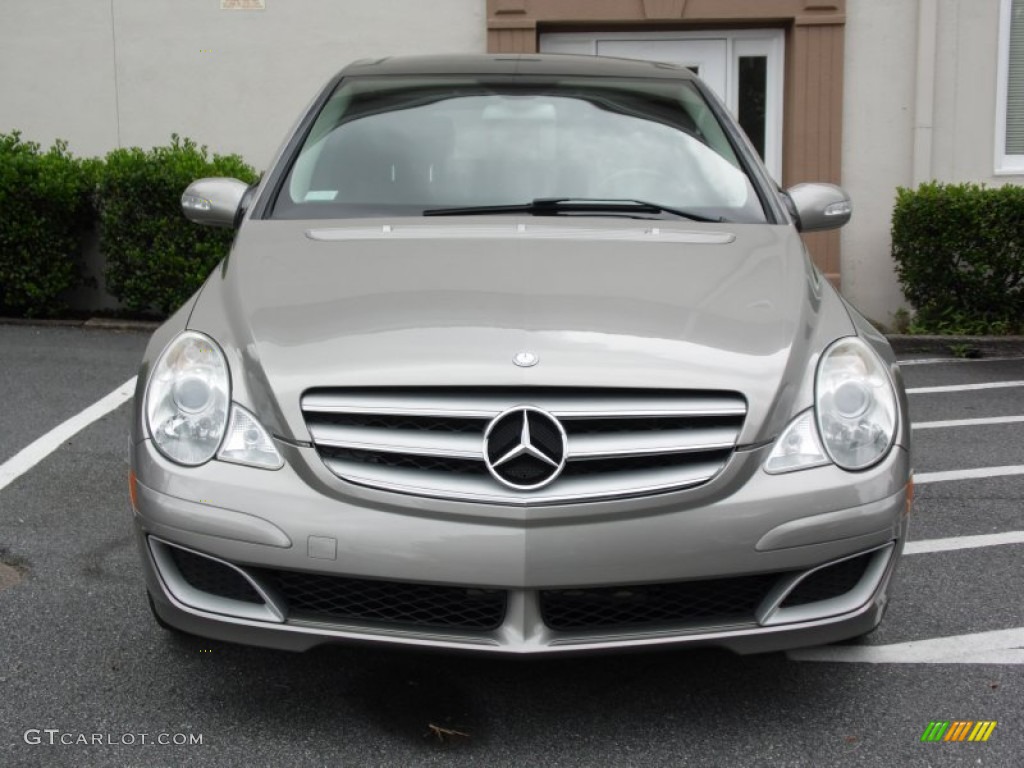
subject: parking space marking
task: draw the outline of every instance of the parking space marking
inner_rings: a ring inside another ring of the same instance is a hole
[[[1024,387],[1024,381],[1002,381],[971,384],[910,388],[906,390],[908,395],[915,394],[930,394],[1006,388]]]
[[[133,397],[137,377],[133,377],[101,399],[40,437],[0,466],[0,491],[31,469],[80,431],[129,400]]]
[[[954,537],[938,539],[911,541],[905,544],[904,555],[921,554],[1003,545],[1024,544],[1024,531],[1009,531],[999,533]]]
[[[786,652],[789,659],[797,661],[854,663],[949,664],[1024,664],[1024,627],[889,644],[870,646],[822,646]]]
[[[982,358],[933,358],[915,359],[897,360],[898,364],[902,367],[906,366],[944,364],[960,364],[985,363],[1015,361],[1024,360],[1024,357],[1018,356],[1010,357]]]
[[[914,473],[914,484],[919,485],[940,482],[998,477],[1020,475],[1024,475],[1024,465],[1011,465],[1007,466],[986,467],[971,469],[943,471],[927,473]]]
[[[1024,422],[1024,415],[1016,416],[995,417],[967,419],[925,422],[915,423],[911,425],[914,430],[941,428],[964,427],[1016,423]]]

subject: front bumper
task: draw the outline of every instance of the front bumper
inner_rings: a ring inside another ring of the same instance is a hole
[[[879,467],[853,477],[831,466],[773,477],[756,469],[736,491],[695,501],[693,492],[543,510],[544,515],[508,520],[473,505],[447,505],[363,489],[323,492],[322,476],[302,476],[316,466],[316,456],[287,446],[286,467],[275,473],[215,462],[187,471],[162,460],[147,440],[133,446],[133,464],[138,476],[136,524],[147,584],[158,613],[168,624],[195,635],[296,651],[335,641],[356,640],[490,652],[549,653],[682,644],[721,646],[744,654],[831,642],[869,632],[881,620],[890,581],[907,529],[905,486],[909,471],[906,452],[897,447]],[[503,594],[504,606],[498,624],[486,627],[438,626],[366,615],[296,610],[294,600],[278,588],[281,573],[293,579],[354,579]],[[250,582],[257,597],[241,601],[196,591],[175,564],[174,551],[191,553]],[[592,623],[558,624],[549,615],[552,598],[599,603],[608,609]],[[810,599],[787,604],[802,580],[839,571],[840,562],[858,563],[852,578]],[[728,610],[694,607],[693,593],[706,583],[720,591],[741,584],[744,599],[728,602]],[[642,608],[683,587],[682,612],[643,616]],[[764,449],[739,459],[759,468]],[[621,611],[623,601],[642,609]],[[616,621],[627,614],[643,620]]]

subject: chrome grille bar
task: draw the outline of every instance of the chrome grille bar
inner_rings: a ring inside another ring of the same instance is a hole
[[[436,472],[377,466],[365,463],[326,459],[325,463],[335,474],[355,483],[419,496],[441,496],[455,500],[515,505],[547,505],[599,499],[644,495],[699,485],[709,480],[721,470],[721,464],[711,462],[687,467],[684,471],[670,470],[647,470],[629,473],[628,481],[616,478],[616,474],[579,477],[563,477],[544,489],[531,492],[517,492],[499,485],[487,475],[459,476]]]
[[[429,431],[382,429],[314,423],[308,425],[315,445],[366,451],[379,451],[393,453],[473,459],[483,461],[482,432],[478,435]]]
[[[314,445],[326,466],[339,478],[357,484],[421,496],[512,505],[539,505],[649,494],[690,487],[707,482],[722,470],[735,448],[746,412],[746,403],[740,394],[651,390],[537,389],[437,389],[405,390],[387,389],[315,390],[303,396],[301,404]],[[505,487],[490,476],[486,463],[484,435],[493,418],[519,405],[543,409],[563,423],[566,434],[566,463],[562,475],[545,487],[529,491]]]
[[[518,398],[512,393],[499,392],[491,394],[463,393],[458,390],[442,390],[436,393],[382,391],[378,393],[356,390],[349,392],[317,392],[304,395],[300,404],[304,412],[377,414],[397,416],[434,416],[464,418],[491,418],[515,405],[530,405],[547,411],[559,419],[609,418],[745,416],[746,401],[738,395],[663,396],[642,394],[618,396],[612,400],[595,394],[575,395],[540,391],[536,394],[523,392]]]

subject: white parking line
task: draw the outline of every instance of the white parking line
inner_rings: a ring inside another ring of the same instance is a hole
[[[901,367],[907,366],[922,365],[945,364],[959,364],[982,363],[1003,362],[1024,360],[1024,357],[1018,356],[1010,357],[984,358],[932,358],[916,359],[896,360]]]
[[[913,423],[911,428],[916,430],[940,428],[963,427],[1017,423],[1024,422],[1024,415],[1018,415],[1016,416],[994,417],[952,420]]]
[[[1009,532],[913,541],[906,543],[904,551],[904,555],[931,553],[1003,545],[1024,544],[1024,531],[1009,531]]]
[[[907,394],[927,394],[956,392],[1017,387],[1024,387],[1024,381],[1000,381],[996,382],[991,382],[972,384],[940,386],[912,388],[906,390]]]
[[[988,478],[1019,475],[1024,475],[1024,465],[1013,465],[1009,466],[986,467],[973,469],[944,471],[928,473],[915,473],[914,478],[915,485],[919,485],[938,482]]]
[[[133,397],[137,377],[133,377],[122,385],[95,403],[48,432],[2,464],[0,468],[0,491],[27,472],[80,431]]]
[[[1024,664],[1024,627],[883,645],[867,646],[823,646],[789,651],[786,655],[792,660],[803,661],[852,663],[966,664]]]

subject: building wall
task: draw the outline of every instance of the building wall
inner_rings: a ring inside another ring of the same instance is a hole
[[[19,128],[27,138],[48,144],[56,137],[67,138],[78,155],[102,154],[117,146],[150,146],[166,143],[175,131],[221,152],[238,152],[259,169],[264,169],[297,115],[328,78],[351,60],[384,55],[444,52],[484,52],[486,45],[485,0],[266,0],[264,11],[221,11],[219,0],[4,0],[0,33],[0,133]]]
[[[947,182],[976,181],[993,186],[1009,183],[1024,183],[1024,176],[995,176],[994,157],[997,69],[1000,1],[994,0],[856,0],[847,4],[847,33],[845,71],[843,169],[844,184],[854,201],[855,217],[842,233],[842,284],[844,294],[868,317],[887,324],[904,301],[894,274],[890,251],[890,222],[897,186],[911,187],[931,179]],[[934,36],[934,56],[923,56],[924,71],[917,67],[921,33]],[[918,24],[932,6],[935,25]],[[931,85],[931,110],[923,92]],[[930,65],[934,80],[927,76]]]
[[[100,155],[117,146],[166,144],[173,130],[221,152],[238,152],[259,169],[265,169],[293,120],[328,76],[353,59],[383,55],[440,52],[484,52],[488,36],[520,31],[518,17],[534,0],[492,0],[492,19],[485,0],[266,0],[266,11],[221,11],[219,0],[4,0],[0,32],[0,133],[19,128],[27,138],[46,144],[61,136],[80,155]],[[1000,0],[854,0],[847,4],[843,60],[842,181],[855,201],[855,218],[842,233],[841,285],[845,294],[870,318],[887,323],[903,302],[890,257],[889,225],[896,188],[926,180],[1024,183],[1024,177],[994,175],[994,129]],[[635,13],[676,18],[709,12],[706,1],[645,0]],[[934,12],[934,55],[922,59],[933,78],[919,68],[920,20],[930,7]],[[580,6],[606,15],[624,3],[604,1]],[[799,7],[826,7],[816,0]],[[919,98],[928,86],[933,100]],[[546,0],[536,13],[554,5]]]
[[[890,252],[889,225],[896,187],[911,184],[913,161],[917,0],[855,0],[847,5],[847,31],[844,91],[843,186],[853,199],[854,217],[842,232],[843,261],[841,275],[844,294],[868,317],[885,323],[903,301],[893,270]]]

